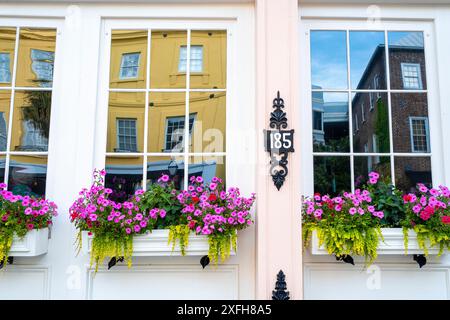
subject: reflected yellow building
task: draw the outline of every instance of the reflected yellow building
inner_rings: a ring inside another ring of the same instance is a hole
[[[0,152],[13,152],[18,151],[26,153],[19,155],[11,155],[9,160],[8,181],[9,188],[17,193],[41,195],[45,194],[45,187],[47,156],[27,155],[26,152],[48,152],[48,143],[51,103],[51,91],[39,88],[52,88],[56,38],[56,29],[46,29],[20,28],[19,41],[16,54],[16,28],[0,28],[0,87],[4,88],[0,92]],[[4,178],[6,157],[2,156],[0,160],[2,165],[1,173]],[[13,91],[14,95],[12,120],[10,124],[11,102]],[[8,128],[12,124],[11,137],[8,137]],[[17,57],[16,70],[14,68],[16,55]]]
[[[108,118],[107,153],[117,153],[119,157],[111,155],[106,160],[107,171],[114,175],[124,175],[128,172],[134,185],[142,179],[143,157],[147,154],[147,177],[149,182],[159,177],[161,173],[168,171],[168,166],[176,162],[180,173],[184,171],[184,158],[179,154],[185,152],[184,132],[188,117],[189,136],[188,140],[189,152],[204,153],[225,152],[226,108],[226,31],[192,31],[190,51],[187,47],[187,31],[152,31],[151,36],[149,66],[147,60],[148,30],[116,30],[112,32],[110,68],[110,88]],[[207,179],[215,175],[225,178],[225,157],[208,158],[200,156],[189,156],[189,175],[202,175]],[[190,79],[187,83],[187,60],[188,50],[190,59]],[[139,89],[131,93],[113,89]],[[189,102],[186,103],[186,89],[195,90],[189,92]],[[136,156],[120,156],[121,153],[132,153]],[[208,89],[224,89],[216,91],[201,91]],[[146,103],[148,103],[147,116],[146,120]],[[171,156],[175,152],[179,156]]]

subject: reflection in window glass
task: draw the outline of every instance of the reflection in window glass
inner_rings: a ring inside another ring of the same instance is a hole
[[[152,30],[151,39],[151,53],[150,76],[150,88],[186,88],[186,77],[185,73],[180,73],[178,70],[181,52],[180,48],[187,45],[187,31],[158,31]]]
[[[13,65],[15,46],[16,32],[16,28],[0,28],[0,86],[10,86],[11,84]]]
[[[45,196],[47,165],[47,156],[16,156],[10,156],[9,170],[8,189],[14,193],[20,195],[25,195],[39,197]]]
[[[344,156],[324,157],[326,156],[314,156],[314,192],[318,192],[322,194],[329,194],[333,196],[343,191],[347,191],[351,189],[350,162],[350,157]]]
[[[386,89],[386,84],[385,80],[386,76],[385,55],[385,36],[384,32],[351,31],[349,36],[350,44],[351,87],[354,89]]]
[[[51,100],[51,91],[15,91],[13,118],[11,144],[10,151],[48,151],[48,143],[50,122]]]
[[[127,89],[146,88],[146,74],[147,54],[148,34],[147,30],[113,30],[111,38],[110,83],[110,88],[120,88]]]
[[[182,92],[151,92],[149,96],[148,125],[148,152],[156,153],[161,152],[182,152],[184,149],[184,139],[186,100],[186,95]],[[191,131],[194,123],[195,115],[190,115],[190,127]]]
[[[193,134],[190,138],[190,152],[226,152],[226,92],[191,92],[189,106],[190,114],[194,114],[195,118]]]
[[[0,181],[3,182],[5,178],[5,170],[6,160],[6,156],[2,155],[0,155]]]
[[[391,170],[390,157],[386,156],[356,156],[354,159],[354,184],[355,188],[361,187],[367,183],[368,178],[368,174],[373,171],[378,172],[380,176],[391,181]]]
[[[6,90],[1,90],[0,93],[0,151],[6,151],[7,147],[7,140],[8,126],[10,106],[11,92],[12,91]]]
[[[184,179],[184,156],[179,156],[175,157],[169,156],[160,157],[155,156],[147,157],[147,188],[152,184],[158,181],[162,174],[167,174],[174,183],[176,189],[183,189]]]
[[[431,159],[428,157],[395,157],[394,163],[395,165],[395,178],[396,186],[401,190],[405,192],[416,192],[417,183],[423,183],[429,187],[432,185],[431,163]]]
[[[131,197],[137,189],[142,189],[143,169],[143,158],[138,156],[128,156],[126,157],[106,157],[106,162],[105,167],[106,169],[105,186],[113,190],[109,198],[114,201],[124,202]]]
[[[346,31],[311,31],[311,79],[313,88],[330,89],[344,89],[348,88],[347,66]]]
[[[145,93],[139,92],[110,92],[109,98],[107,138],[107,152],[142,152],[143,150],[144,124],[145,112]]]
[[[394,152],[410,153],[413,152],[430,152],[429,142],[428,117],[427,93],[392,93],[391,96],[392,120]]]
[[[390,153],[389,132],[389,115],[387,93],[369,93],[359,92],[357,93],[353,93],[352,106],[353,119],[356,122],[354,128],[358,128],[358,130],[354,132],[353,141],[353,151],[356,152],[381,153]],[[373,97],[375,98],[372,109],[370,106],[371,102],[370,101]],[[363,147],[367,145],[367,149]]]
[[[314,130],[313,134],[314,150],[316,152],[330,152],[334,151],[343,152],[349,152],[349,125],[348,102],[348,93],[342,93],[322,92],[318,91],[312,93],[312,104],[313,112],[320,113],[323,123],[323,130]]]
[[[195,45],[191,45],[190,50],[190,72],[202,72],[203,68],[203,46]],[[178,72],[186,72],[187,70],[187,46],[181,46],[180,48],[179,61]]]
[[[226,178],[226,161],[224,156],[208,156],[204,155],[202,156],[193,156],[189,158],[189,170],[188,174],[189,178],[193,176],[200,176],[203,178],[205,183],[210,183],[213,177],[217,177],[221,179],[225,182]]]
[[[191,68],[190,84],[191,88],[198,89],[213,89],[217,88],[221,89],[226,87],[227,52],[227,30],[217,30],[195,31],[195,30],[191,32],[191,60],[190,64]]]
[[[389,55],[390,81],[391,89],[403,89],[407,90],[412,89],[426,89],[425,64],[424,41],[422,32],[405,32],[394,31],[388,32],[389,50]]]
[[[56,34],[56,29],[43,29],[21,28],[20,34],[16,86],[25,87],[52,87],[55,54]]]

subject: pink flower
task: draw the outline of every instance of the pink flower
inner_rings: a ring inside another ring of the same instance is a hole
[[[30,223],[26,225],[26,226],[28,230],[33,230],[34,229],[34,225]]]
[[[141,229],[141,227],[139,225],[135,225],[134,228],[134,230],[137,234]]]
[[[126,228],[125,231],[128,235],[129,234],[132,232],[131,228]]]
[[[163,209],[161,209],[159,213],[160,217],[163,218],[166,216],[166,211]]]
[[[209,186],[211,190],[215,190],[217,188],[217,184],[215,183],[210,183],[210,186]]]
[[[357,211],[357,209],[353,207],[349,209],[349,214],[354,215]]]

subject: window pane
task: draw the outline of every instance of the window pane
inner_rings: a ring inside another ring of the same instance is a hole
[[[390,153],[389,130],[389,115],[387,94],[378,92],[360,93],[353,93],[352,104],[352,110],[354,126],[353,127],[353,144],[354,152],[383,153]],[[356,120],[359,123],[356,125]]]
[[[146,70],[148,31],[146,30],[113,30],[111,40],[110,82],[110,88],[146,88]]]
[[[48,143],[50,122],[51,104],[52,95],[50,91],[16,91],[14,101],[13,121],[12,126],[12,136],[10,148],[11,151],[48,151]]]
[[[105,186],[112,189],[113,193],[110,195],[110,199],[122,202],[127,200],[137,190],[142,188],[143,170],[143,158],[138,156],[130,156],[128,157],[106,157],[106,161],[105,165],[106,169]]]
[[[322,113],[323,125],[323,130],[313,130],[313,134],[314,152],[349,152],[349,125],[348,102],[348,93],[314,92],[312,94],[312,104],[313,112],[317,112]]]
[[[6,151],[7,147],[7,139],[9,119],[11,92],[12,91],[6,90],[1,90],[0,93],[0,151]]]
[[[430,144],[430,139],[428,127],[428,116],[427,93],[391,93],[393,139],[394,141],[394,152],[403,152],[407,153],[416,152],[423,152],[427,153],[431,151]],[[413,120],[420,120],[425,121],[425,125],[420,126]]]
[[[430,187],[432,183],[431,159],[428,157],[395,157],[395,182],[397,187],[401,190],[405,192],[416,192],[416,187],[417,183],[422,183]]]
[[[344,156],[327,157],[317,156],[314,159],[314,192],[318,192],[322,194],[329,194],[333,196],[343,191],[351,191],[350,159],[350,157]]]
[[[226,92],[190,92],[190,99],[189,110],[190,114],[195,116],[193,131],[191,134],[190,149],[191,152],[225,152],[226,140]]]
[[[145,93],[137,92],[110,92],[109,99],[107,145],[107,152],[143,152],[144,123],[145,115]],[[118,127],[122,124],[123,131],[120,131]]]
[[[189,177],[196,176],[202,176],[205,183],[210,183],[213,177],[217,177],[221,179],[226,183],[226,160],[224,156],[193,156],[189,158]]]
[[[150,83],[151,88],[186,88],[186,76],[184,72],[178,72],[180,55],[182,53],[180,48],[187,45],[187,31],[152,31],[151,48]]]
[[[160,178],[162,174],[166,174],[170,176],[174,183],[177,189],[183,189],[184,179],[184,156],[174,157],[169,156],[161,157],[156,157],[152,156],[147,158],[147,189],[151,183],[155,183]]]
[[[426,89],[426,71],[425,64],[424,43],[423,32],[402,32],[394,31],[392,32],[388,32],[389,50],[390,83],[392,89]]]
[[[15,50],[16,28],[0,28],[0,86],[11,86],[13,67],[13,63]]]
[[[227,30],[211,30],[209,31],[191,31],[191,66],[190,87],[199,89],[200,88],[226,88],[227,54]]]
[[[47,156],[10,156],[8,189],[14,193],[20,195],[26,195],[38,197],[45,196],[46,184],[47,162]]]
[[[385,178],[391,181],[391,170],[390,157],[386,156],[354,156],[354,184],[355,188],[359,188],[368,181],[368,174],[373,171],[379,173],[381,177]]]
[[[363,31],[351,31],[349,36],[350,38],[350,55],[351,77],[351,87],[354,89],[386,89],[385,44],[385,36],[384,32]]]
[[[316,89],[320,88],[325,89],[344,89],[348,88],[347,66],[346,31],[311,31],[311,62],[312,88]]]
[[[184,92],[151,92],[149,98],[148,123],[148,152],[158,153],[161,152],[182,152],[184,149],[184,140],[186,100]],[[190,121],[194,122],[195,115],[191,115]]]
[[[56,34],[56,29],[46,29],[20,28],[20,34],[18,60],[16,86],[25,87],[52,87],[55,54]]]

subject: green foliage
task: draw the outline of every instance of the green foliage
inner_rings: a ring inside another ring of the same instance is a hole
[[[219,261],[219,257],[222,262],[229,258],[232,249],[236,251],[237,243],[237,235],[234,231],[233,233],[217,234],[213,234],[208,236],[209,250],[208,255],[211,260],[216,266]]]
[[[133,250],[133,238],[131,235],[123,236],[118,236],[107,233],[105,234],[98,234],[93,237],[92,242],[91,254],[90,267],[95,263],[95,272],[97,272],[99,264],[101,264],[105,258],[111,258],[115,257],[117,259],[123,256],[129,268],[133,264],[131,259]]]
[[[177,242],[178,242],[180,247],[181,253],[184,257],[185,253],[185,249],[188,245],[190,230],[188,226],[189,225],[172,225],[168,227],[169,229],[168,244],[172,244],[172,251],[174,250]]]

